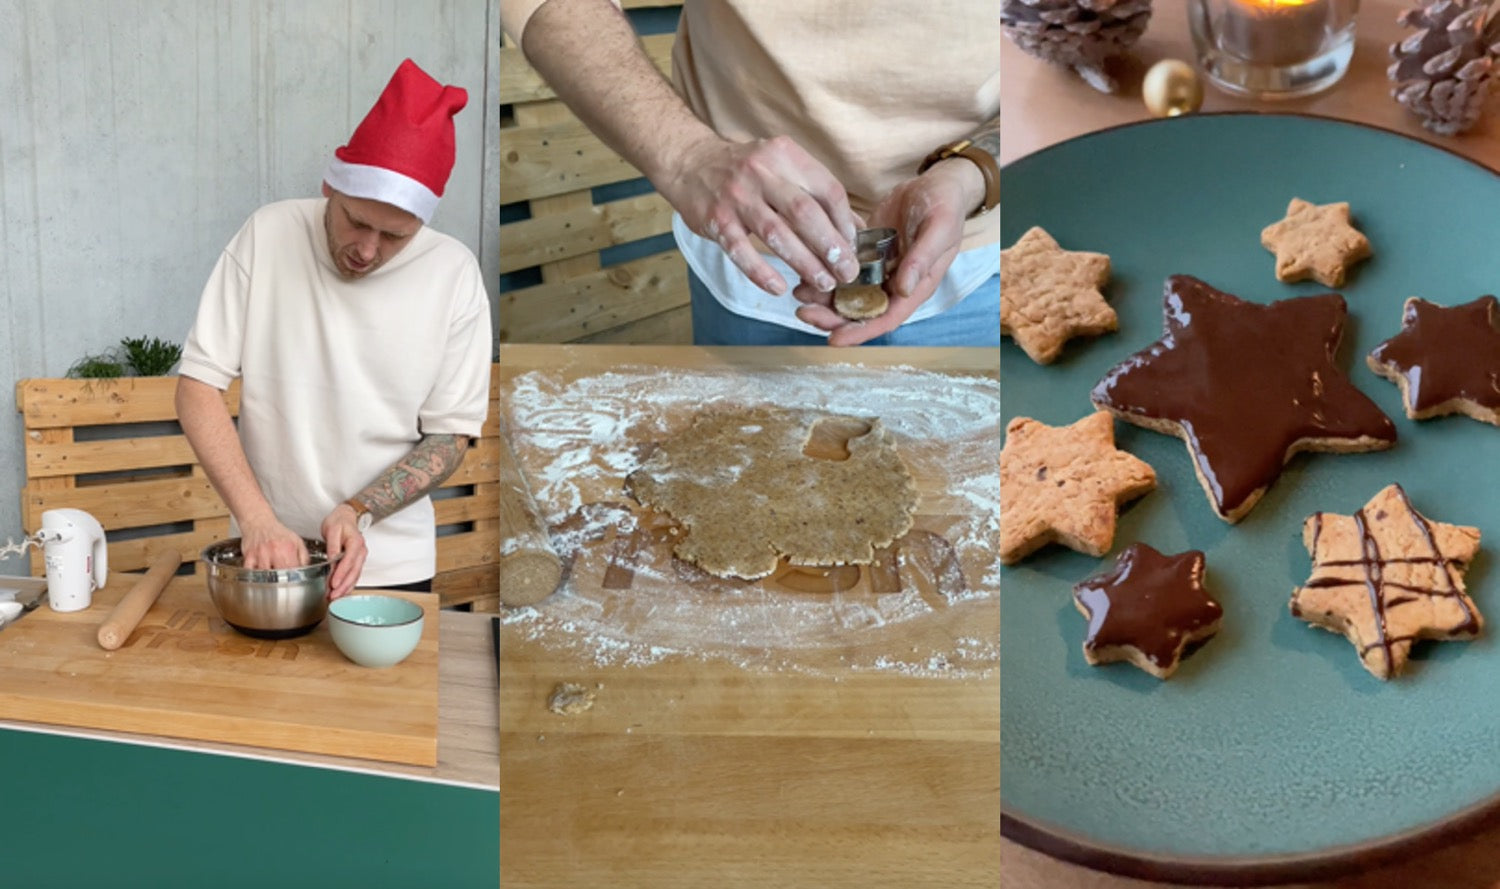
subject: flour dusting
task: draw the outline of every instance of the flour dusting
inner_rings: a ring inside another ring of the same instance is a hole
[[[874,368],[847,365],[796,369],[688,369],[626,366],[573,380],[555,371],[533,371],[514,379],[501,398],[516,455],[569,572],[562,589],[539,605],[509,610],[502,620],[530,640],[580,653],[599,664],[647,664],[669,657],[727,659],[748,669],[823,671],[895,671],[918,676],[970,677],[990,675],[998,662],[999,383],[992,377],[936,373],[908,367]],[[686,427],[699,410],[761,406],[803,408],[882,420],[915,478],[926,479],[912,532],[871,566],[793,567],[783,563],[772,576],[753,582],[715,578],[670,555],[677,528],[637,507],[624,490],[624,478],[641,464],[655,443]]]

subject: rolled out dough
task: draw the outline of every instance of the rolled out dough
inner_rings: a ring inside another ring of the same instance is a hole
[[[676,556],[718,576],[754,579],[772,574],[781,555],[801,565],[866,564],[874,561],[874,549],[886,546],[910,530],[917,499],[914,483],[889,434],[878,419],[863,419],[814,411],[765,407],[699,414],[690,427],[663,442],[627,480],[628,491],[640,502],[671,515],[686,531],[673,549]],[[825,454],[830,436],[838,453],[831,458],[803,453]]]

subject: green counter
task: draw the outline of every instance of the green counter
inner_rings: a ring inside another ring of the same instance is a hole
[[[493,791],[193,752],[0,729],[0,761],[6,764],[0,787],[0,830],[5,838],[0,859],[0,886],[22,889],[74,889],[78,887],[181,889],[384,889],[391,886],[418,889],[494,889],[498,884],[499,796]]]

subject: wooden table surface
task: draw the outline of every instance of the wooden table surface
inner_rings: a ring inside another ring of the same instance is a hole
[[[1186,18],[1186,0],[1156,0],[1151,24],[1122,69],[1120,94],[1098,93],[1069,72],[1027,56],[1006,38],[1001,41],[1002,164],[1062,140],[1092,131],[1150,117],[1140,98],[1140,79],[1152,63],[1168,57],[1192,62],[1194,56]],[[1397,11],[1413,4],[1391,0],[1363,0],[1357,20],[1357,44],[1349,72],[1341,82],[1320,95],[1300,99],[1258,102],[1226,95],[1205,83],[1203,111],[1263,111],[1304,113],[1356,121],[1391,129],[1457,152],[1500,170],[1500,98],[1492,97],[1487,115],[1475,129],[1458,137],[1442,137],[1423,129],[1417,119],[1389,95],[1391,85],[1386,76],[1389,45],[1411,32],[1395,23]]]
[[[713,660],[663,660],[640,666],[599,666],[586,656],[528,637],[521,622],[502,627],[501,701],[501,878],[506,889],[554,889],[591,885],[661,889],[816,886],[825,889],[937,886],[953,889],[996,885],[999,853],[999,673],[961,679],[917,677],[894,671],[760,672]],[[779,367],[840,361],[998,374],[998,349],[742,349],[503,346],[501,352],[503,406],[507,374],[540,367],[597,367],[649,363],[686,367]],[[572,717],[548,712],[548,695],[561,680],[601,688],[593,708]],[[992,596],[961,612],[965,634],[998,638],[998,600]]]
[[[0,728],[147,745],[458,785],[491,790],[499,787],[498,734],[495,661],[492,650],[491,615],[444,611],[439,614],[440,636],[438,730],[438,765],[429,767],[157,736],[0,720]]]
[[[1026,56],[1008,40],[1002,40],[1002,160],[1003,164],[1062,140],[1096,130],[1150,117],[1140,99],[1139,80],[1149,65],[1163,58],[1194,59],[1184,0],[1157,0],[1151,24],[1124,70],[1121,93],[1113,96],[1096,92],[1068,72]],[[1500,100],[1491,100],[1487,117],[1475,130],[1458,137],[1440,137],[1425,130],[1389,93],[1387,47],[1409,32],[1396,25],[1397,11],[1411,4],[1387,0],[1363,0],[1358,18],[1358,44],[1346,78],[1324,94],[1299,100],[1259,102],[1230,97],[1205,84],[1204,111],[1258,110],[1306,113],[1366,123],[1401,132],[1464,155],[1500,170]],[[1306,889],[1493,889],[1500,886],[1500,828],[1498,824],[1447,847],[1409,860],[1331,882],[1297,885]],[[1005,889],[1140,889],[1168,885],[1118,877],[1061,862],[1007,840],[1001,842]]]

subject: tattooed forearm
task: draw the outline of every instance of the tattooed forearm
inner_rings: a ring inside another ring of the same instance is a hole
[[[986,123],[977,131],[968,138],[973,144],[995,157],[998,165],[1000,157],[1000,118],[998,115]]]
[[[459,466],[468,447],[469,437],[460,435],[438,434],[426,436],[403,458],[383,473],[373,482],[359,493],[358,498],[368,506],[377,520],[390,515],[439,487]]]

